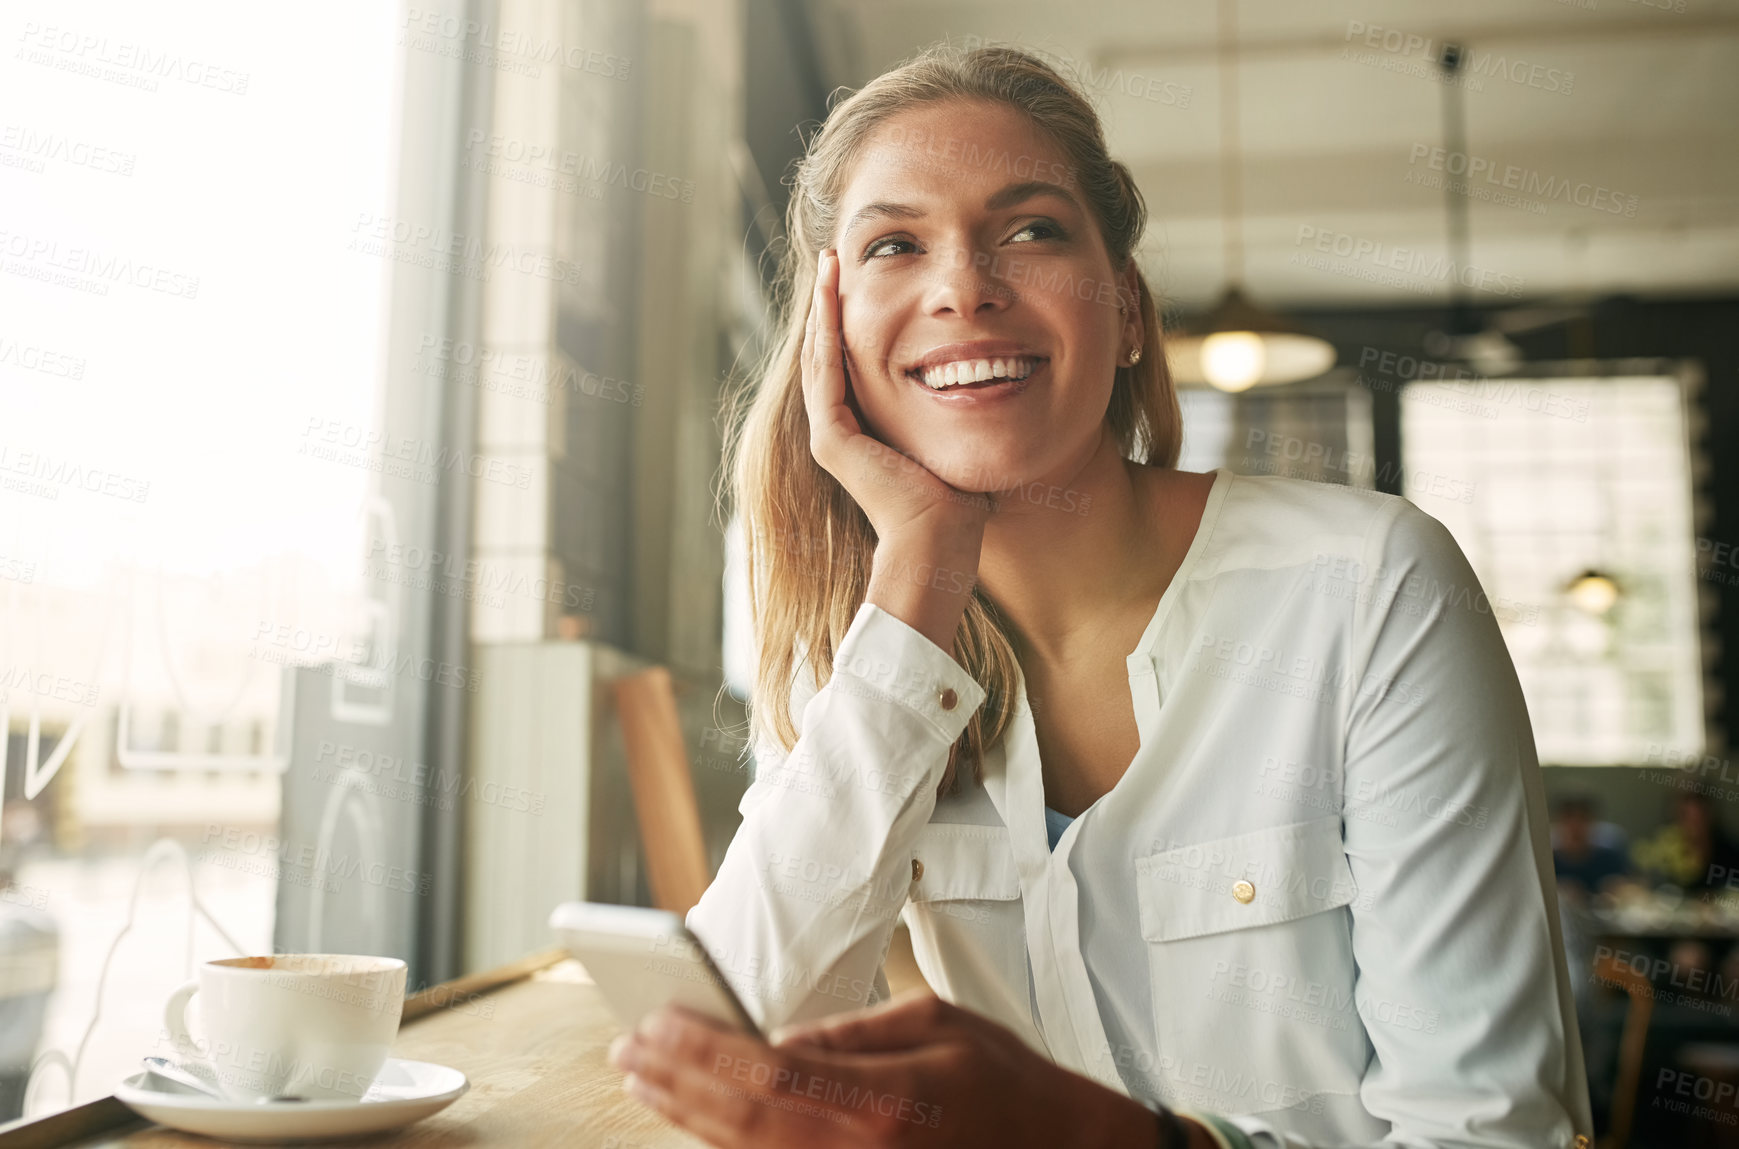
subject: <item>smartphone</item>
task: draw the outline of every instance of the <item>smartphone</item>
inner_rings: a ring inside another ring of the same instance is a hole
[[[557,906],[548,921],[560,944],[583,965],[604,996],[609,1009],[625,1028],[633,1029],[643,1017],[667,1003],[684,1007],[734,1030],[761,1038],[760,1030],[700,942],[675,913],[647,908],[572,901]]]

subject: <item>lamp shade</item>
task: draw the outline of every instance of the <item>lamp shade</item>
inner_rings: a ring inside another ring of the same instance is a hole
[[[1566,592],[1572,604],[1585,613],[1596,616],[1604,615],[1616,605],[1621,595],[1621,589],[1615,577],[1596,569],[1588,569],[1569,581]]]
[[[1257,386],[1288,383],[1321,375],[1333,366],[1337,355],[1333,345],[1250,303],[1238,287],[1231,287],[1217,305],[1182,334],[1166,338],[1168,360],[1174,379],[1180,382],[1212,385],[1223,391],[1238,392]]]

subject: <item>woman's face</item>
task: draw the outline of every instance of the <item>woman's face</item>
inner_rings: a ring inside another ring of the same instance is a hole
[[[1138,309],[1119,305],[1135,296],[1134,264],[1117,272],[1065,154],[1017,110],[998,104],[955,101],[923,106],[888,119],[871,137],[846,176],[835,244],[839,253],[841,316],[851,390],[872,435],[918,460],[944,481],[966,491],[998,491],[1036,480],[1068,479],[1083,467],[1098,445],[1117,367],[1142,340]]]

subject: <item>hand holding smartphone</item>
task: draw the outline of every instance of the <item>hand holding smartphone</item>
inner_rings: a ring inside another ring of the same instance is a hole
[[[759,1038],[763,1036],[751,1015],[723,977],[699,940],[687,929],[678,914],[654,909],[571,901],[557,906],[548,921],[562,946],[583,965],[604,996],[613,1015],[631,1031],[643,1018],[664,1005],[681,1006],[734,1030]]]

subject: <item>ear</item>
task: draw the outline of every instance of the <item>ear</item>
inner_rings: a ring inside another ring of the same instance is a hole
[[[1143,347],[1145,337],[1145,326],[1140,307],[1140,273],[1135,257],[1131,255],[1119,276],[1118,293],[1122,308],[1124,347]]]

